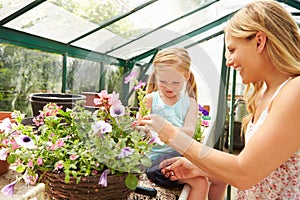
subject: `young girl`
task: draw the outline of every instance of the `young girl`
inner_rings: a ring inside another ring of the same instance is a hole
[[[193,74],[190,70],[190,64],[191,60],[187,51],[182,48],[170,48],[158,52],[153,61],[154,70],[148,80],[146,100],[148,109],[150,109],[152,114],[157,114],[164,118],[175,126],[178,127],[191,137],[193,136],[197,119],[197,114],[198,108],[196,100],[197,96],[197,89]],[[186,183],[190,185],[191,189],[189,193],[188,199],[206,199],[208,188],[208,181],[206,177],[198,177],[190,179],[175,181],[171,181],[162,175],[159,168],[159,163],[168,158],[169,158],[181,155],[166,144],[154,146],[148,156],[149,156],[152,161],[153,165],[145,171],[151,181],[163,187],[168,188],[177,187],[181,184]]]

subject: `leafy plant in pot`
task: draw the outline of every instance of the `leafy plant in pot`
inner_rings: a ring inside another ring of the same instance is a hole
[[[85,103],[79,101],[73,109],[62,110],[62,107],[54,103],[47,104],[37,117],[33,119],[38,129],[36,130],[31,126],[24,126],[21,122],[24,117],[20,112],[16,111],[15,114],[16,124],[8,122],[2,126],[10,127],[7,131],[7,135],[13,138],[18,146],[15,148],[10,147],[7,151],[9,154],[8,159],[11,164],[18,163],[16,170],[22,174],[17,180],[9,185],[6,186],[1,190],[7,195],[13,196],[13,187],[19,181],[23,180],[27,183],[33,184],[40,181],[51,183],[46,189],[49,195],[70,195],[64,198],[74,199],[82,198],[82,196],[77,196],[73,186],[67,187],[71,183],[77,185],[81,190],[81,195],[87,183],[83,183],[87,178],[91,177],[95,186],[90,189],[85,194],[97,198],[107,198],[108,192],[113,193],[119,200],[121,193],[114,191],[106,191],[105,188],[114,185],[110,180],[115,180],[110,177],[112,174],[116,179],[116,185],[121,185],[120,180],[124,180],[125,186],[133,191],[137,185],[138,179],[138,175],[143,172],[143,169],[151,165],[151,160],[145,155],[151,150],[151,137],[142,131],[138,130],[132,125],[136,120],[135,115],[131,115],[129,107],[123,106],[120,100],[118,94],[114,92],[109,94],[104,90],[98,94],[95,102],[99,109],[94,112],[87,111],[82,104]],[[57,192],[64,187],[69,189],[69,191]],[[127,196],[130,190],[126,189],[123,195]],[[61,178],[61,174],[64,181],[52,181]],[[140,86],[137,90],[143,90]],[[56,183],[60,184],[55,186]]]

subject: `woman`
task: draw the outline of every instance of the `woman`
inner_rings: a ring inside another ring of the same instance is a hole
[[[161,164],[163,174],[173,180],[196,177],[204,175],[221,180],[238,188],[237,199],[300,199],[300,106],[299,102],[300,96],[300,50],[300,38],[297,24],[286,10],[276,1],[261,0],[250,3],[234,15],[228,22],[224,30],[225,35],[227,66],[232,67],[238,71],[242,78],[243,83],[248,85],[245,95],[249,115],[244,119],[243,124],[246,145],[239,155],[233,155],[207,147],[187,137],[178,129],[154,114],[144,118],[141,123],[158,132],[161,140],[183,154],[185,158],[174,158],[167,160]]]

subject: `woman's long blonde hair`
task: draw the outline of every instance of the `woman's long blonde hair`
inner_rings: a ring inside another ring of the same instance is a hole
[[[250,3],[235,14],[228,22],[224,30],[226,35],[228,34],[236,38],[250,38],[258,32],[262,32],[266,34],[267,39],[266,44],[266,48],[268,57],[278,69],[278,70],[291,76],[298,76],[300,73],[300,53],[299,49],[300,45],[300,37],[297,24],[290,14],[276,1],[268,0],[260,0]],[[258,99],[263,88],[264,82],[263,80],[254,83],[248,84],[244,95],[246,100],[249,115],[243,119],[243,129],[244,131],[249,122],[252,118],[256,110]]]
[[[154,70],[150,76],[149,75],[148,83],[146,91],[148,93],[150,93],[158,90],[157,83],[156,78],[155,80],[156,72],[158,71],[164,67],[171,67],[173,68],[182,74],[185,78],[189,77],[187,84],[187,91],[189,96],[194,98],[197,99],[197,88],[194,76],[190,69],[191,60],[189,55],[186,49],[182,48],[174,47],[176,48],[170,48],[162,50],[159,51],[155,57],[153,63]]]

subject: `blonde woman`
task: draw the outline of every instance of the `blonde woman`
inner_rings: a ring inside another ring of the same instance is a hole
[[[248,89],[245,94],[249,116],[244,120],[243,125],[245,132],[245,147],[239,155],[233,155],[207,147],[187,137],[177,128],[155,115],[146,116],[141,122],[157,132],[161,140],[183,154],[185,158],[172,158],[161,164],[163,174],[173,180],[206,175],[223,181],[238,188],[237,199],[300,199],[300,105],[299,101],[300,97],[300,43],[299,28],[291,16],[278,2],[269,0],[252,1],[235,14],[228,22],[224,30],[225,34],[227,65],[237,70],[242,78],[243,83],[248,85]]]

